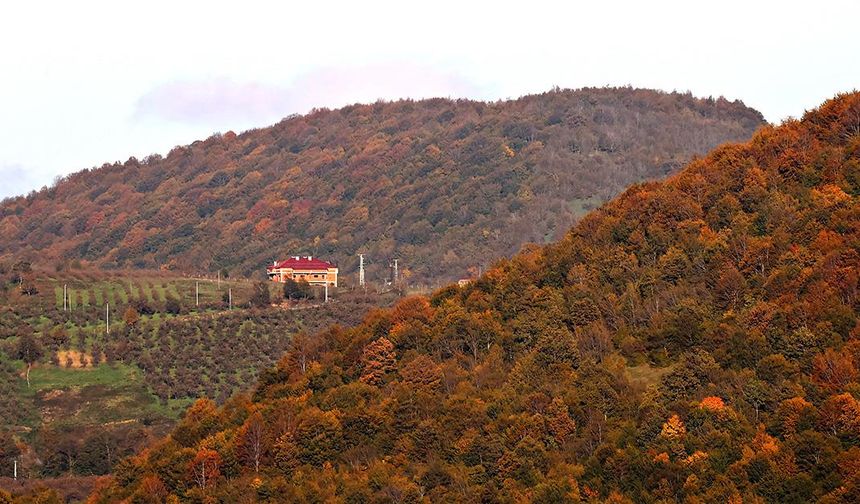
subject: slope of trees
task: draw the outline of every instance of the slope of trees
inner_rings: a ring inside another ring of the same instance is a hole
[[[11,255],[47,265],[82,259],[107,268],[169,268],[184,272],[214,272],[226,266],[241,274],[259,273],[273,258],[300,253],[323,256],[340,263],[343,273],[354,271],[357,251],[371,255],[369,276],[384,277],[388,258],[403,257],[406,276],[415,281],[456,279],[490,257],[509,256],[527,242],[543,243],[559,238],[577,218],[635,181],[664,177],[692,158],[726,141],[746,140],[763,122],[760,114],[738,102],[694,98],[690,95],[623,88],[549,92],[512,101],[492,103],[439,99],[358,105],[287,118],[277,125],[237,135],[231,132],[174,149],[164,158],[156,155],[72,174],[50,188],[0,203],[0,258]]]
[[[206,397],[222,402],[238,391],[247,389],[256,382],[259,371],[270,367],[288,349],[292,338],[303,331],[314,333],[331,324],[351,326],[361,321],[362,314],[379,304],[369,301],[356,300],[343,301],[311,309],[291,310],[276,308],[261,310],[237,310],[233,312],[170,319],[157,324],[123,327],[119,334],[107,336],[97,331],[90,335],[89,353],[104,353],[112,360],[134,364],[143,369],[146,382],[161,400]]]
[[[13,453],[17,452],[20,477],[38,479],[67,498],[80,494],[80,487],[54,478],[76,478],[91,485],[90,476],[110,473],[117,462],[171,431],[182,410],[195,398],[210,397],[221,403],[233,394],[254,387],[260,371],[274,365],[296,332],[315,332],[334,323],[349,326],[359,323],[368,309],[391,304],[397,294],[349,293],[332,289],[333,301],[323,305],[318,288],[306,293],[312,297],[287,309],[269,306],[249,310],[251,295],[261,284],[265,292],[282,290],[270,282],[195,280],[162,272],[85,270],[77,267],[67,271],[26,268],[0,260],[0,471],[0,478],[11,475]],[[105,334],[105,303],[113,309],[111,333]],[[63,286],[68,286],[70,311],[63,311]],[[29,296],[20,290],[21,280],[39,291]],[[228,312],[228,287],[232,293],[232,310]],[[32,387],[27,384],[31,366],[34,371]],[[198,285],[201,302],[198,307],[194,300]],[[270,301],[281,302],[279,292]]]
[[[85,476],[110,473],[115,463],[173,428],[176,418],[169,415],[187,401],[207,396],[222,404],[233,394],[253,388],[260,372],[274,365],[297,333],[300,339],[333,324],[348,326],[358,324],[369,309],[390,303],[393,297],[343,295],[332,303],[290,310],[281,308],[245,309],[133,321],[137,315],[115,325],[108,336],[101,325],[74,327],[45,325],[40,333],[29,323],[14,324],[12,331],[18,334],[14,339],[0,337],[0,456],[4,453],[3,443],[18,439],[30,445],[31,455],[26,464],[19,460],[20,473],[28,477]],[[57,388],[43,378],[40,386],[29,387],[29,368],[35,364],[52,376]],[[92,383],[76,379],[76,375],[111,374]],[[122,370],[141,370],[132,384]],[[101,409],[108,413],[107,418],[92,413]],[[7,311],[0,309],[0,320]]]
[[[583,220],[555,245],[528,248],[510,260],[502,260],[467,288],[448,287],[427,298],[410,296],[391,308],[374,310],[354,329],[333,328],[296,340],[275,368],[263,373],[252,397],[238,396],[219,409],[208,399],[196,402],[170,436],[120,465],[113,479],[101,483],[91,502],[148,501],[393,502],[812,502],[860,502],[860,337],[858,289],[860,231],[860,93],[836,97],[800,120],[761,129],[748,144],[723,146],[665,182],[636,185]]]

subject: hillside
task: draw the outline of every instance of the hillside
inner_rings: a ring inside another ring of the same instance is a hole
[[[761,129],[748,144],[723,146],[666,181],[636,185],[585,218],[555,245],[528,248],[510,260],[502,260],[467,288],[446,287],[429,298],[409,297],[391,308],[372,311],[356,329],[328,329],[311,338],[299,338],[275,368],[264,374],[252,398],[239,396],[220,409],[207,400],[197,401],[170,436],[120,466],[112,480],[104,480],[91,502],[160,501],[176,496],[192,501],[345,502],[671,502],[860,502],[860,338],[858,285],[860,241],[860,93],[836,97],[799,120]]]
[[[7,265],[0,261],[0,478],[11,484],[14,457],[19,475],[29,480],[24,489],[43,485],[60,490],[65,498],[89,494],[95,476],[110,473],[116,463],[169,432],[188,406],[197,398],[209,397],[221,402],[238,392],[250,390],[262,370],[274,365],[297,332],[316,332],[334,323],[350,326],[356,324],[370,308],[390,304],[397,294],[376,295],[332,290],[332,302],[325,304],[313,299],[297,303],[292,309],[270,306],[249,308],[260,286],[270,289],[271,302],[280,303],[279,285],[233,278],[223,280],[183,277],[160,271],[110,272],[77,268],[61,271],[28,270],[22,264]],[[29,340],[37,350],[30,376],[20,348]],[[111,333],[106,333],[105,314],[111,308]],[[64,310],[63,293],[65,286],[69,297]]]
[[[239,275],[259,275],[271,260],[293,254],[323,256],[339,263],[344,273],[355,272],[358,252],[369,254],[369,277],[378,281],[388,276],[388,259],[400,257],[405,276],[415,283],[459,279],[491,258],[512,255],[526,242],[544,243],[559,238],[576,219],[634,182],[665,177],[694,157],[724,142],[746,140],[763,122],[762,115],[738,102],[697,98],[684,94],[622,88],[552,92],[494,103],[439,99],[358,105],[290,117],[271,127],[235,134],[230,132],[172,150],[164,159],[157,155],[82,171],[61,179],[54,187],[0,203],[0,258],[26,259],[49,268],[79,258],[105,268],[166,268],[197,275],[225,268]]]

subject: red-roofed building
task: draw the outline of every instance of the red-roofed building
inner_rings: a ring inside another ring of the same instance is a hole
[[[302,280],[312,285],[328,285],[333,287],[337,287],[338,268],[334,265],[328,262],[308,256],[304,257],[298,256],[294,256],[281,262],[275,261],[272,266],[267,267],[267,274],[272,281],[283,282],[290,278],[296,281]]]

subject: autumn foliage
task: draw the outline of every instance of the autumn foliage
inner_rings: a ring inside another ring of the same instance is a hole
[[[409,281],[443,281],[465,277],[467,270],[496,257],[513,255],[526,241],[545,242],[560,237],[578,217],[636,181],[662,177],[723,142],[746,140],[763,121],[760,114],[740,103],[636,89],[620,88],[555,91],[499,103],[439,99],[358,105],[288,117],[276,125],[239,134],[230,132],[172,149],[165,157],[154,155],[71,174],[48,189],[0,202],[0,260],[12,255],[50,266],[82,258],[104,268],[160,268],[198,274],[227,268],[240,275],[261,274],[272,259],[294,254],[320,255],[338,263],[343,274],[357,270],[357,251],[372,257],[367,278],[385,278],[388,258],[401,257]]]
[[[502,260],[471,285],[444,287],[428,299],[408,297],[391,309],[373,311],[355,329],[334,328],[318,333],[299,360],[292,349],[276,367],[263,373],[251,398],[239,396],[217,409],[206,403],[195,406],[172,435],[117,469],[113,485],[94,494],[93,503],[125,500],[158,477],[170,494],[182,499],[288,502],[800,502],[850,503],[860,501],[860,384],[858,380],[858,275],[860,245],[860,93],[839,96],[799,119],[760,130],[748,144],[722,146],[666,181],[637,184],[581,221],[559,243],[527,248],[511,260]],[[248,454],[248,426],[262,418],[260,466]],[[204,489],[194,470],[204,461],[219,461]]]

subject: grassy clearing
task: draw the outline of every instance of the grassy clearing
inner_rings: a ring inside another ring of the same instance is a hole
[[[102,288],[105,295],[105,298],[106,302],[110,304],[115,306],[116,304],[116,300],[114,294],[114,290],[108,285],[103,286]]]
[[[31,318],[37,316],[40,307],[42,313],[53,312],[52,319],[56,322],[72,317],[78,325],[82,324],[80,317],[82,311],[92,321],[100,317],[107,303],[121,312],[141,299],[157,310],[163,309],[165,301],[176,298],[185,310],[197,311],[196,292],[199,282],[199,303],[210,311],[214,305],[220,305],[228,289],[232,289],[234,307],[239,307],[247,304],[253,289],[253,280],[223,280],[220,284],[216,279],[179,277],[160,272],[138,272],[132,271],[124,273],[90,271],[66,271],[58,273],[52,272],[37,280],[38,296],[19,300],[29,305],[21,312],[27,312]],[[55,314],[62,313],[63,301],[63,284],[68,286],[69,308],[74,312],[60,318]],[[275,299],[280,286],[270,285]]]
[[[183,398],[179,399],[169,399],[166,404],[164,404],[157,402],[151,406],[151,410],[163,416],[175,421],[180,419],[187,409],[195,400],[191,398]]]
[[[115,294],[116,299],[123,304],[128,304],[129,298],[127,291],[126,291],[124,283],[115,283],[113,287]]]
[[[166,290],[163,282],[156,282],[152,284],[153,298],[157,301],[161,302],[165,302],[167,298]]]
[[[201,303],[206,302],[215,302],[221,299],[223,289],[227,286],[222,282],[221,289],[220,291],[216,282],[200,282],[200,299]]]
[[[139,280],[139,284],[141,287],[141,291],[146,301],[150,302],[154,302],[154,300],[150,283],[145,279]]]
[[[631,382],[645,387],[658,385],[663,377],[674,369],[672,366],[660,368],[661,367],[654,367],[646,363],[636,366],[626,368],[628,378]]]
[[[595,196],[583,199],[575,199],[570,201],[569,205],[572,212],[576,217],[582,217],[595,208],[599,207],[603,202],[600,198]]]
[[[42,366],[34,368],[31,372],[31,389],[33,393],[46,390],[64,389],[72,387],[83,387],[95,385],[108,385],[125,383],[142,382],[142,372],[135,367],[118,364],[114,366],[102,365],[80,369],[69,369],[53,366]]]
[[[103,325],[106,304],[110,304],[112,322],[121,324],[123,313],[136,302],[142,300],[149,304],[148,309],[158,312],[165,316],[166,300],[178,299],[182,315],[200,312],[211,313],[226,308],[223,300],[228,289],[232,289],[233,308],[240,308],[248,304],[253,288],[254,281],[244,280],[225,280],[219,283],[216,279],[199,279],[169,275],[161,272],[128,272],[124,274],[111,272],[66,271],[57,273],[53,272],[37,279],[38,295],[15,298],[12,308],[17,310],[34,328],[37,333],[46,333],[62,326],[75,335],[80,329],[88,332]],[[69,312],[63,311],[63,285],[67,287]],[[74,337],[64,349],[74,346],[78,351],[87,349],[78,347],[80,339]],[[277,299],[280,286],[268,285],[273,293],[273,299]],[[199,284],[199,307],[195,301],[195,292]],[[86,334],[86,344],[90,344],[90,335]]]
[[[130,299],[140,299],[140,283],[136,284],[130,280],[128,282],[128,294]]]
[[[83,291],[80,291],[81,305],[85,307],[90,305],[90,295],[89,291],[85,290],[81,290]]]
[[[170,420],[178,419],[193,399],[171,400],[162,404],[146,385],[142,371],[134,366],[119,364],[111,365],[102,364],[94,367],[68,369],[54,366],[40,366],[31,370],[31,386],[28,390],[25,384],[18,389],[23,400],[30,402],[41,412],[41,423],[92,425],[160,417]]]

